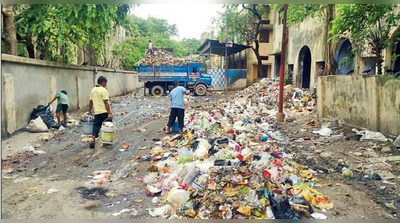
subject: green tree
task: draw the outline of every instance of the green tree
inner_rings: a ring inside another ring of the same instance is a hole
[[[397,5],[393,4],[346,4],[342,5],[339,5],[337,9],[337,16],[333,19],[331,32],[332,36],[331,41],[336,42],[343,38],[347,38],[351,41],[353,46],[352,48],[358,61],[360,60],[362,53],[365,49],[369,49],[371,54],[376,56],[376,65],[378,68],[378,74],[382,74],[383,50],[390,46],[390,32],[392,28],[398,26],[400,18],[400,13]]]
[[[263,19],[263,15],[270,13],[270,6],[262,4],[243,4],[239,5],[235,4],[224,5],[224,11],[220,12],[218,17],[213,19],[213,24],[219,26],[219,32],[218,39],[225,41],[229,39],[234,40],[236,39],[238,43],[246,43],[247,45],[251,45],[253,51],[257,59],[258,67],[258,75],[261,76],[262,74],[262,69],[261,65],[262,63],[261,56],[259,50],[260,47],[259,36],[262,25],[268,24],[266,20]]]
[[[128,21],[124,26],[127,32],[129,37],[125,42],[114,45],[113,54],[121,58],[123,68],[129,70],[135,69],[139,60],[143,58],[145,52],[147,47],[148,40],[151,40],[154,48],[173,48],[175,57],[181,57],[196,53],[201,44],[200,40],[194,39],[183,39],[179,41],[172,39],[178,36],[178,31],[175,24],[169,24],[167,20],[151,17],[145,19],[135,16],[129,16]]]
[[[126,16],[132,6],[125,4],[44,4],[40,5],[34,4],[15,5],[14,13],[16,13],[14,20],[8,20],[4,23],[12,23],[16,28],[16,35],[19,43],[25,44],[29,57],[35,58],[35,51],[41,52],[39,58],[47,60],[71,63],[73,55],[77,48],[88,45],[93,49],[93,53],[96,58],[100,58],[104,56],[104,50],[106,41],[113,27],[124,24]]]

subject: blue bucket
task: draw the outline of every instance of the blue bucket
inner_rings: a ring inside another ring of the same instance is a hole
[[[172,126],[172,130],[170,131],[175,132],[179,132],[180,128],[179,130],[179,125],[176,121]]]

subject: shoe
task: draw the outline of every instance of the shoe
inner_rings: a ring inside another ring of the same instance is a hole
[[[91,142],[90,144],[90,148],[93,149],[95,148],[95,142]]]

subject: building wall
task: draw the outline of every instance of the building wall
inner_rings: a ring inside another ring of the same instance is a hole
[[[143,83],[139,83],[136,72],[131,72],[97,68],[97,75],[94,67],[85,67],[69,65],[26,58],[2,54],[2,69],[3,85],[2,94],[3,98],[2,109],[2,128],[2,134],[11,134],[17,130],[27,126],[32,109],[40,105],[46,105],[54,96],[59,90],[66,90],[68,93],[71,110],[82,108],[88,105],[90,91],[95,86],[95,82],[99,76],[105,76],[108,80],[108,89],[111,96],[115,96],[125,94],[143,86]]]
[[[318,118],[334,118],[349,124],[366,128],[376,131],[395,136],[400,135],[400,79],[395,79],[391,76],[380,76],[362,77],[361,75],[351,76],[345,76],[322,76],[318,78],[317,96],[318,98]]]
[[[317,75],[318,71],[317,62],[324,61],[325,44],[326,44],[325,34],[326,27],[323,21],[309,17],[301,23],[297,25],[293,25],[288,28],[288,42],[286,56],[286,65],[293,65],[293,81],[295,85],[300,86],[301,82],[302,71],[299,58],[301,49],[304,47],[309,47],[311,54],[311,70],[310,87],[312,88],[316,82]],[[282,33],[283,25],[278,23],[280,19],[275,19],[272,51],[273,54],[280,53],[282,41]],[[272,69],[276,71],[278,64],[274,63]],[[278,12],[274,12],[276,18],[278,17]],[[274,77],[278,76],[274,72]]]
[[[269,30],[269,41],[266,43],[260,43],[259,52],[261,56],[268,56],[268,60],[263,60],[262,65],[267,67],[265,74],[266,77],[272,77],[272,72],[274,57],[270,55],[273,53],[273,48],[275,33],[275,29],[273,26],[275,19],[274,12],[275,11],[271,9],[269,13],[263,15],[263,19],[270,20],[270,25],[263,25],[263,29]],[[252,84],[258,80],[258,64],[257,59],[253,50],[251,49],[246,49],[247,59],[247,85]],[[253,42],[253,48],[255,45]]]

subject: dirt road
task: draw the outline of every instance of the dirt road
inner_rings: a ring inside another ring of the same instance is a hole
[[[167,98],[145,98],[120,97],[114,99],[112,106],[113,113],[126,112],[126,115],[114,116],[118,129],[114,145],[105,148],[98,144],[95,150],[89,150],[87,142],[81,142],[82,130],[80,126],[67,128],[64,132],[45,142],[36,140],[37,135],[24,132],[3,141],[2,174],[2,218],[151,218],[146,209],[158,205],[152,203],[152,198],[146,197],[143,184],[137,179],[149,173],[150,162],[139,159],[148,154],[154,139],[159,139],[165,136],[162,130],[166,122],[169,104]],[[341,176],[341,168],[361,161],[345,155],[350,150],[357,151],[361,148],[373,147],[377,144],[352,140],[320,140],[311,133],[313,128],[304,129],[305,123],[316,116],[305,115],[297,118],[295,122],[285,123],[279,127],[290,137],[290,149],[296,152],[297,161],[318,171],[318,189],[331,199],[335,205],[335,209],[328,214],[328,218],[398,218],[400,206],[398,183],[400,179],[391,179],[398,185],[390,185],[364,177],[363,173],[356,173],[355,179],[347,180]],[[113,171],[111,181],[97,186],[90,185],[92,171],[109,170]],[[198,97],[192,104],[191,110],[206,104],[212,106],[228,95],[220,94],[206,97]],[[42,144],[37,148],[47,153],[36,155],[30,155],[21,151],[25,143]],[[400,168],[398,163],[393,165],[391,171],[398,177]],[[123,152],[119,150],[123,142],[129,143],[129,148]],[[382,142],[375,150],[380,153],[380,149],[385,146]],[[400,154],[398,150],[391,148],[392,155]],[[330,155],[320,156],[324,152],[330,152]]]

